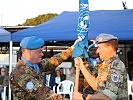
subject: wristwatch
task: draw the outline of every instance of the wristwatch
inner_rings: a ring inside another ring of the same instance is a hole
[[[84,93],[82,94],[83,100],[86,100],[86,98],[88,94]]]

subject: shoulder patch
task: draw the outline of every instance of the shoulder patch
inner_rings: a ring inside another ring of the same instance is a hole
[[[114,82],[118,82],[120,77],[119,74],[113,73],[111,76],[112,81]]]
[[[26,89],[30,90],[34,88],[34,85],[32,81],[28,82],[26,84]]]

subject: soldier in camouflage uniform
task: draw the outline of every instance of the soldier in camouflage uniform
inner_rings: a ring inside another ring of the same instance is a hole
[[[98,47],[97,52],[99,53],[100,59],[102,59],[103,62],[102,63],[98,65],[98,75],[96,78],[89,73],[88,72],[84,66],[83,63],[82,59],[80,57],[76,58],[75,57],[75,62],[76,66],[78,66],[82,72],[88,83],[96,92],[95,94],[83,94],[83,95],[78,92],[74,92],[73,95],[73,100],[83,100],[83,98],[87,100],[126,100],[128,99],[127,88],[127,74],[126,69],[124,64],[119,58],[116,53],[116,52],[118,48],[118,41],[117,37],[114,36],[110,34],[100,34],[96,39],[96,40]]]
[[[71,58],[72,50],[73,46],[72,46],[66,50],[61,53],[57,54],[52,57],[48,59],[42,59],[43,54],[42,52],[42,48],[41,48],[44,44],[44,40],[35,36],[30,36],[32,37],[27,37],[22,40],[20,44],[22,53],[21,59],[18,62],[16,66],[10,75],[10,77],[11,89],[14,96],[14,100],[63,100],[62,96],[58,95],[57,95],[51,90],[44,85],[44,79],[42,73],[45,71],[52,70],[56,69],[54,68],[59,65],[62,61],[67,60],[70,56]],[[40,66],[38,66],[38,62]]]

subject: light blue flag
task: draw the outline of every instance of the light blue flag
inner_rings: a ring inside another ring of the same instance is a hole
[[[88,58],[88,51],[87,53],[88,45],[88,37],[89,23],[89,7],[88,0],[79,0],[79,12],[78,21],[77,32],[78,38],[80,41],[75,44],[74,49],[72,55],[73,58],[78,57],[84,58]]]

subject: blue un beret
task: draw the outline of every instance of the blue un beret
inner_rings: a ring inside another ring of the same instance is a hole
[[[20,43],[20,47],[33,50],[33,49],[37,49],[42,47],[45,43],[43,39],[35,36],[29,36],[31,37],[26,37],[23,39],[22,40]]]
[[[103,33],[99,35],[96,37],[96,42],[97,44],[110,41],[111,40],[118,40],[118,38],[110,34],[107,34]]]

